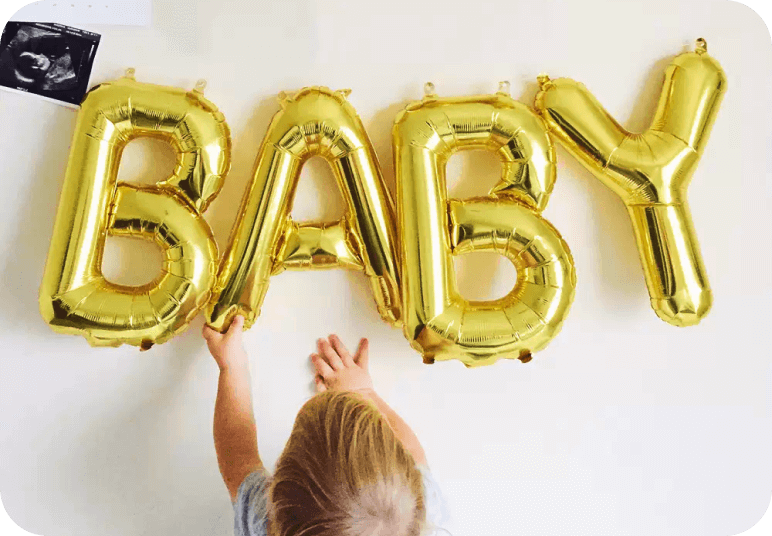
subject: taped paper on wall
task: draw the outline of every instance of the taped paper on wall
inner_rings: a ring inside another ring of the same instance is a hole
[[[149,26],[151,22],[152,0],[39,0],[23,7],[9,20],[16,21],[55,22],[63,24],[91,24],[133,26]]]

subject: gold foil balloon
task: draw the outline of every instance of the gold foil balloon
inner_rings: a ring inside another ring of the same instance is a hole
[[[78,115],[40,295],[40,307],[43,317],[56,332],[82,335],[94,346],[116,346],[127,343],[146,349],[156,343],[162,343],[181,331],[208,301],[217,272],[217,247],[210,229],[200,214],[219,191],[230,164],[230,136],[223,115],[202,94],[203,82],[192,91],[135,82],[131,69],[125,78],[93,88],[85,97]],[[164,263],[160,276],[150,283],[134,287],[114,284],[104,278],[100,269],[107,234],[141,238],[154,241],[164,250]],[[142,136],[155,137],[170,143],[177,152],[177,166],[170,178],[151,186],[142,186],[115,182],[123,149],[131,140]]]
[[[254,323],[268,288],[270,276],[286,270],[346,268],[363,271],[369,278],[378,309],[383,319],[392,324],[400,323],[399,279],[395,259],[393,205],[382,178],[376,156],[359,117],[347,100],[348,90],[332,91],[325,87],[304,88],[292,97],[282,94],[280,100],[282,109],[273,118],[260,149],[253,178],[244,197],[220,270],[216,293],[207,312],[209,325],[223,331],[236,314],[245,315],[247,328]],[[334,223],[306,223],[299,225],[291,220],[290,214],[301,168],[306,160],[319,155],[331,165],[348,209],[343,219]]]
[[[546,205],[555,181],[555,151],[542,119],[503,91],[493,95],[456,98],[438,98],[429,83],[425,99],[409,105],[395,120],[394,135],[401,247],[405,336],[427,362],[456,358],[468,366],[486,365],[502,357],[529,361],[532,353],[544,347],[558,332],[573,300],[575,285],[573,258],[558,231],[539,215]],[[457,289],[452,255],[489,250],[506,256],[516,267],[518,280],[512,291],[502,299],[472,303],[461,297]],[[459,200],[447,198],[445,170],[448,159],[457,151],[471,149],[493,150],[502,161],[502,178],[487,197]]]
[[[664,85],[654,118],[649,129],[641,134],[628,133],[609,115],[583,85],[568,79],[549,80],[546,76],[540,77],[541,90],[536,98],[536,107],[547,120],[555,137],[599,179],[622,198],[630,214],[653,307],[659,317],[676,326],[695,325],[706,315],[712,304],[712,297],[687,203],[686,190],[704,149],[726,87],[726,77],[720,65],[708,55],[705,40],[699,39],[695,51],[677,56],[666,70]]]

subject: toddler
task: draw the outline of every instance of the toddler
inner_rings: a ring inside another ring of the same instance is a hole
[[[205,325],[203,335],[220,370],[213,429],[218,464],[235,509],[235,532],[237,536],[419,536],[430,532],[442,508],[441,495],[427,467],[424,451],[413,431],[375,392],[368,370],[368,342],[363,338],[352,356],[336,335],[317,340],[317,352],[310,356],[317,374],[315,378],[317,394],[304,404],[297,415],[289,440],[278,460],[275,473],[271,477],[261,461],[258,452],[247,355],[242,345],[243,317],[237,316],[223,335]]]

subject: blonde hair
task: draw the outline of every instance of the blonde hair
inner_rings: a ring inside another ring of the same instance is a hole
[[[388,422],[374,404],[358,393],[342,391],[326,391],[310,399],[299,412],[288,442],[278,461],[269,492],[269,530],[275,536],[418,536],[422,532],[426,517],[422,477],[412,457],[395,435]]]

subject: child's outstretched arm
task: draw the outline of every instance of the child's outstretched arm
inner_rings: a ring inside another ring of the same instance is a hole
[[[237,315],[226,333],[222,334],[205,325],[203,331],[209,350],[220,368],[218,391],[215,405],[213,429],[214,441],[220,471],[231,497],[231,501],[235,501],[239,487],[246,476],[262,467],[257,447],[256,426],[253,412],[250,375],[247,355],[242,344],[243,317]]]
[[[368,339],[362,339],[353,357],[336,335],[330,335],[329,340],[320,338],[317,342],[318,353],[312,354],[311,358],[317,373],[315,380],[318,392],[329,389],[359,392],[371,400],[386,418],[397,436],[407,451],[411,453],[416,463],[422,465],[426,465],[426,459],[424,451],[416,435],[403,419],[374,391],[372,381],[368,369]]]

